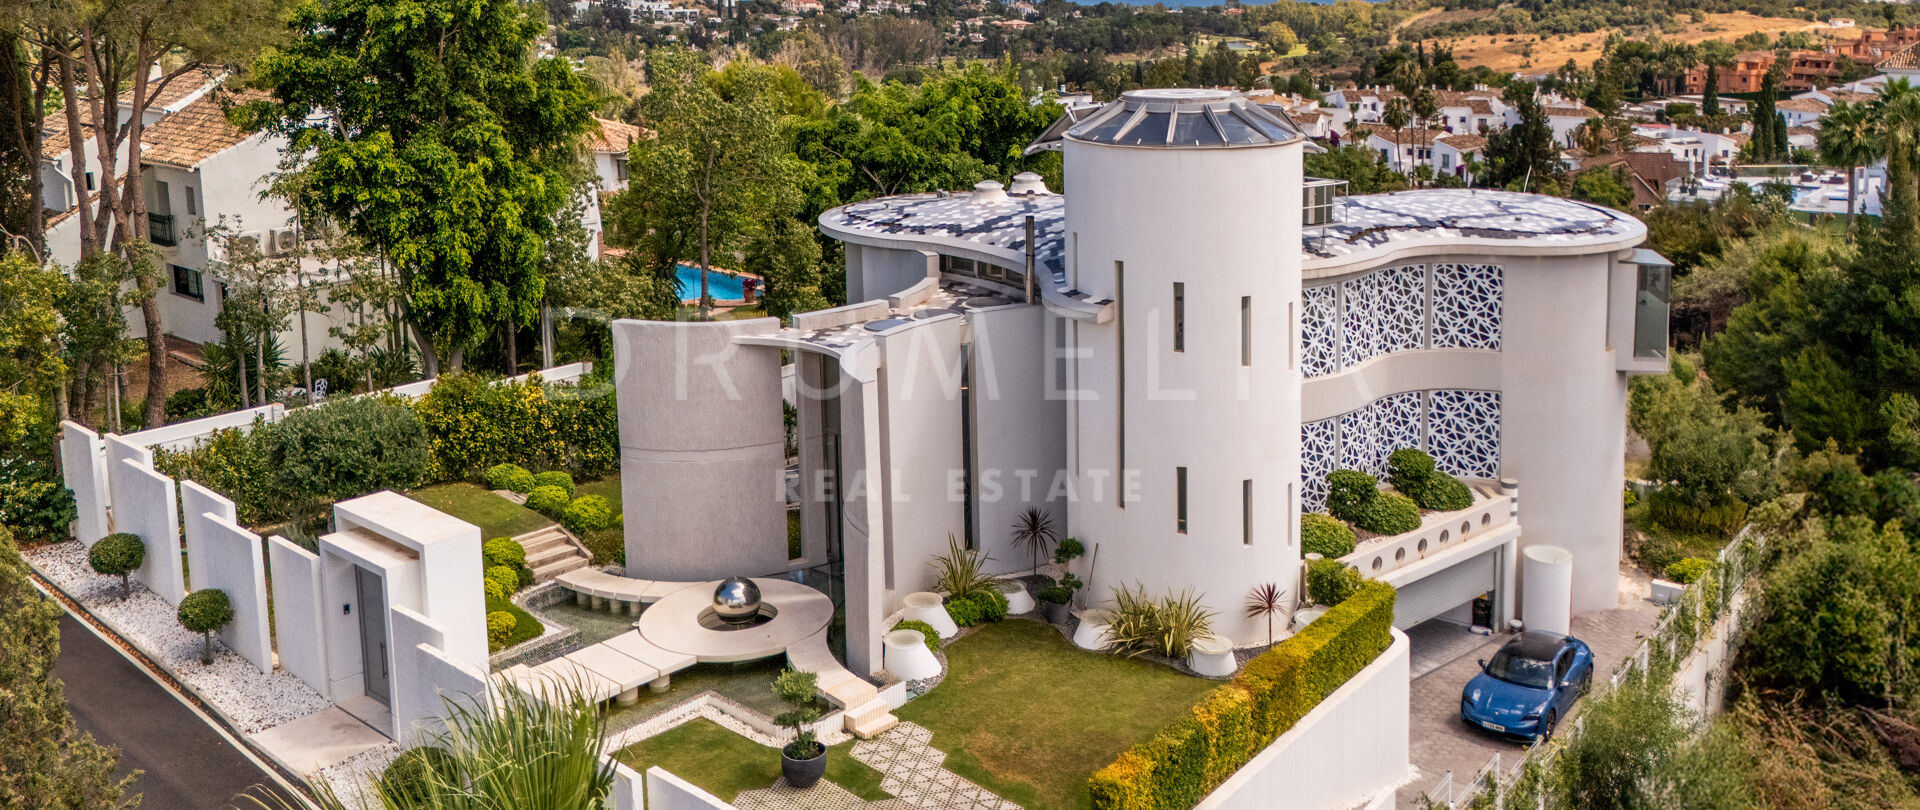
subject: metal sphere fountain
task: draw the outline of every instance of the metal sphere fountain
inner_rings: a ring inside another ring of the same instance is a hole
[[[713,595],[712,608],[715,615],[727,624],[744,625],[753,623],[759,619],[762,600],[760,588],[748,578],[732,577],[720,582]]]

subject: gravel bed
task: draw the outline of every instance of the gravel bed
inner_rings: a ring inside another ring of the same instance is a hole
[[[32,566],[174,677],[192,689],[242,734],[250,735],[327,708],[331,703],[284,669],[262,675],[253,664],[214,641],[215,659],[212,665],[201,664],[202,637],[179,625],[176,609],[135,581],[129,597],[122,598],[119,578],[95,574],[87,564],[85,547],[76,540],[41,547],[24,553]]]
[[[402,751],[396,743],[389,743],[364,751],[343,762],[324,768],[320,771],[319,778],[347,807],[379,807],[380,803],[370,788],[373,782]]]

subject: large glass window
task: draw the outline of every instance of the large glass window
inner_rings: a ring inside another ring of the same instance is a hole
[[[977,279],[1018,289],[1025,289],[1025,276],[1024,272],[966,258],[942,255],[940,259],[940,270],[943,275]]]
[[[1669,303],[1671,295],[1671,266],[1662,264],[1638,264],[1634,321],[1633,349],[1635,358],[1664,358],[1668,350]]]

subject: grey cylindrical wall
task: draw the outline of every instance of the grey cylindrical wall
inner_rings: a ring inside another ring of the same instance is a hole
[[[777,331],[779,322],[769,318],[738,321],[697,322],[620,320],[613,323],[628,575],[642,579],[705,580],[783,572],[787,561],[784,482],[785,448],[779,352],[773,348],[736,346],[734,336]]]

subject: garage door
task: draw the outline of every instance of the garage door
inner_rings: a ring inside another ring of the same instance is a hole
[[[1396,601],[1395,627],[1405,629],[1452,609],[1482,594],[1496,589],[1498,581],[1498,565],[1501,554],[1500,549],[1496,548],[1450,567],[1438,571],[1400,588]]]

